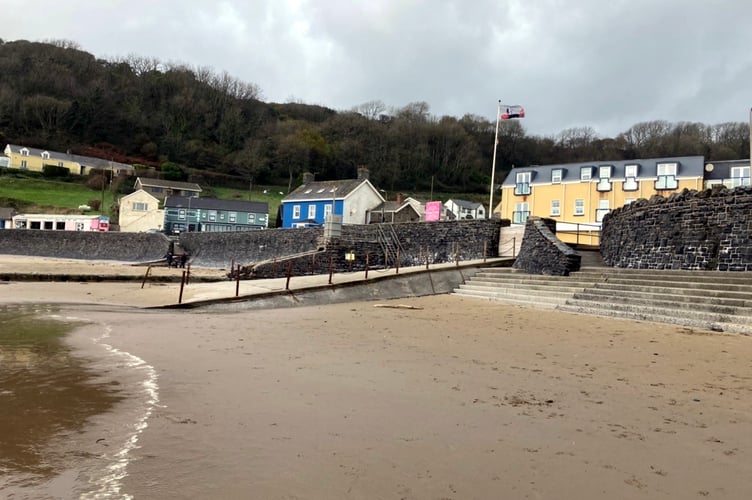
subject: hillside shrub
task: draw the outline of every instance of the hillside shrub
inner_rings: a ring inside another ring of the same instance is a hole
[[[67,177],[71,174],[69,168],[56,165],[45,164],[43,165],[42,176],[46,178],[62,178]]]

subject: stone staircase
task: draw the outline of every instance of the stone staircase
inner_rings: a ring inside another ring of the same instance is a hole
[[[587,265],[568,277],[532,275],[509,268],[487,268],[476,274],[471,280],[454,290],[453,294],[532,307],[557,309],[562,311],[682,325],[717,331],[752,334],[752,273],[743,272],[691,271],[668,271],[621,269]]]

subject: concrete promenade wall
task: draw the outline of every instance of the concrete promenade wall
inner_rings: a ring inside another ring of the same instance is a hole
[[[613,267],[644,269],[716,270],[727,271],[752,271],[752,187],[740,187],[733,190],[718,187],[711,190],[693,191],[685,190],[668,198],[654,197],[648,201],[643,199],[613,211],[604,218],[601,237],[601,253],[605,262]]]
[[[474,276],[483,267],[476,264],[462,264],[456,268],[453,264],[443,268],[427,270],[412,270],[403,274],[372,275],[368,278],[334,285],[307,286],[302,288],[296,288],[297,283],[293,277],[291,290],[282,290],[265,293],[192,302],[159,307],[173,309],[189,309],[198,308],[214,310],[228,311],[305,306],[347,302],[383,300],[451,293],[454,289]]]
[[[171,241],[162,234],[103,232],[45,231],[41,230],[9,229],[0,231],[0,254],[52,257],[60,258],[138,262],[154,260],[162,258],[170,247]]]

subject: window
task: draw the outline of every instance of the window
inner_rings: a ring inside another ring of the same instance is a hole
[[[635,202],[635,198],[626,198],[625,201],[624,206],[628,205]]]
[[[25,169],[24,170],[28,168],[27,164],[27,160],[21,160],[21,169]]]
[[[235,212],[229,212],[228,217],[230,223],[236,223],[237,215],[237,213]]]
[[[655,189],[660,190],[666,190],[677,189],[678,185],[676,177],[678,164],[675,162],[657,163],[657,179],[655,183]]]
[[[62,161],[58,161],[58,164],[57,162],[58,167],[63,167],[63,163]]]
[[[223,212],[219,212],[219,215],[220,221],[224,221],[225,219],[225,213]]]
[[[41,157],[44,159],[49,159],[50,157],[50,156],[49,152],[45,151],[41,153]]]
[[[300,215],[301,209],[300,205],[294,205],[293,208],[293,219],[300,219]]]
[[[154,193],[162,193],[163,191],[164,190],[160,187],[152,187],[151,190]]]
[[[741,167],[731,167],[731,187],[748,186],[750,185],[750,167],[746,166]]]
[[[530,188],[531,176],[531,172],[521,172],[516,174],[516,178],[514,194],[517,195],[529,195],[531,192]]]
[[[133,202],[132,205],[132,210],[135,211],[148,211],[148,204],[143,202]]]
[[[512,223],[519,224],[524,224],[526,221],[530,213],[529,210],[529,204],[526,202],[515,203],[515,209],[513,213],[513,218]]]
[[[553,216],[560,216],[560,200],[552,200],[551,202],[551,206],[550,215]]]
[[[186,218],[186,210],[182,209],[178,211],[178,219],[183,220],[187,219]]]
[[[325,218],[327,218],[331,215],[332,211],[332,205],[330,204],[328,204],[324,206],[324,214]]]
[[[608,165],[599,166],[598,171],[598,176],[599,180],[595,190],[602,192],[611,190],[611,184],[610,179],[612,171],[612,166]]]
[[[26,148],[22,148],[20,151],[22,156],[29,156],[29,150]]]
[[[603,218],[610,210],[609,199],[600,199],[599,202],[598,208],[596,212],[596,222],[602,222]]]
[[[623,183],[623,191],[635,191],[639,189],[639,185],[636,179],[638,171],[638,164],[629,164],[625,166],[625,179]]]
[[[579,216],[581,216],[585,214],[585,200],[583,199],[577,199],[575,200],[574,209],[574,215]]]
[[[589,166],[585,167],[581,167],[580,172],[580,180],[583,181],[590,181],[592,177],[592,173],[593,167]]]
[[[248,222],[250,223],[254,223],[255,221],[255,214],[248,214]],[[260,218],[261,220],[261,217]]]
[[[551,181],[554,185],[555,184],[561,183],[563,174],[563,170],[561,169],[553,169],[551,173]]]
[[[309,205],[308,208],[308,219],[315,219],[316,215],[316,206],[314,205]]]
[[[210,210],[208,216],[208,220],[211,222],[215,222],[217,217],[217,211],[215,210]]]

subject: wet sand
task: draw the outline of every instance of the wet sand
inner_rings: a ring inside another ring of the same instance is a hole
[[[81,305],[68,310],[98,327],[78,329],[69,340],[84,352],[91,351],[93,331],[108,330],[107,344],[147,362],[156,373],[160,397],[129,456],[121,491],[136,498],[412,499],[525,498],[752,498],[752,338],[699,331],[675,326],[600,318],[518,307],[445,295],[423,298],[232,313],[170,312],[95,309]],[[97,286],[69,284],[67,299],[93,302],[110,299]],[[31,282],[0,285],[1,302],[9,302],[8,287],[18,296]],[[117,289],[128,284],[102,284]]]

